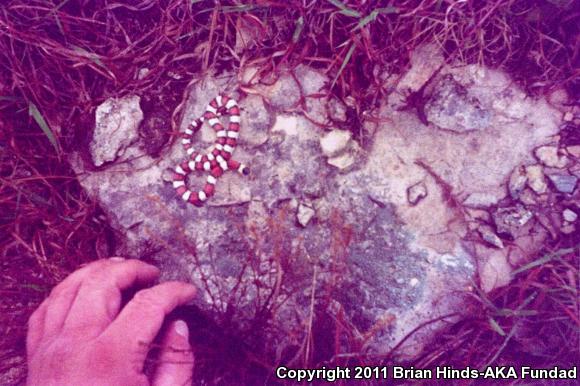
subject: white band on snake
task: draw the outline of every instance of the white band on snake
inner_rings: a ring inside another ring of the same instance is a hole
[[[192,129],[188,127],[182,137],[182,143],[190,159],[181,163],[175,168],[173,176],[173,186],[176,190],[177,195],[187,202],[199,207],[206,201],[215,194],[215,185],[219,177],[227,170],[235,170],[244,175],[249,174],[249,169],[243,164],[231,158],[237,144],[240,126],[240,110],[236,101],[225,95],[219,95],[209,103],[203,116],[191,122]],[[217,137],[215,143],[206,154],[199,154],[192,148],[192,136],[201,126],[206,119],[215,131]],[[193,171],[202,171],[209,172],[206,182],[202,190],[195,192],[189,189],[186,184],[186,176]],[[224,128],[218,118],[225,114],[230,116],[228,128]]]

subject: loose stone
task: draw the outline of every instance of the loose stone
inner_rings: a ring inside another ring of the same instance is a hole
[[[568,164],[568,160],[566,156],[558,154],[558,148],[555,146],[541,146],[535,150],[535,154],[538,159],[545,165],[549,167],[559,168],[563,168]]]
[[[528,179],[524,169],[522,166],[517,166],[511,174],[508,186],[510,194],[512,198],[517,199],[525,187],[526,183]]]
[[[307,225],[314,216],[315,215],[315,211],[311,207],[304,204],[300,203],[297,210],[297,219],[299,223],[302,227],[306,227]]]
[[[510,234],[515,237],[518,231],[518,230],[528,222],[533,216],[532,212],[521,205],[518,205],[510,207],[498,208],[493,214],[493,216],[498,232]]]
[[[496,247],[501,249],[505,247],[501,239],[492,231],[490,227],[486,226],[479,226],[478,230],[483,240]]]
[[[526,168],[526,172],[528,180],[528,186],[535,192],[539,194],[545,193],[547,189],[547,185],[545,181],[542,167],[539,165],[531,165]]]
[[[346,153],[339,156],[331,158],[328,159],[328,164],[337,168],[343,171],[347,169],[354,164],[355,160],[355,159],[353,155],[349,153]]]
[[[576,229],[575,224],[565,224],[560,228],[561,232],[565,234],[569,234],[573,233]]]
[[[96,108],[95,117],[96,123],[93,138],[90,144],[90,150],[94,164],[98,167],[108,162],[111,162],[123,157],[125,152],[138,138],[137,129],[143,119],[143,113],[140,107],[140,96],[128,96],[123,98],[110,98]]]
[[[323,152],[325,156],[329,157],[333,157],[341,153],[346,148],[350,141],[352,134],[350,131],[342,130],[332,130],[320,139],[320,144]]]
[[[570,209],[565,209],[562,214],[565,221],[572,222],[574,222],[578,217],[577,213],[573,211]]]
[[[572,193],[575,189],[578,178],[576,176],[570,175],[552,174],[547,176],[553,184],[556,189],[557,190],[562,193]]]

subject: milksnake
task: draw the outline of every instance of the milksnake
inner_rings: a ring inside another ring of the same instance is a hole
[[[214,195],[216,181],[226,170],[234,170],[244,175],[249,174],[249,169],[243,164],[231,158],[237,144],[240,126],[240,110],[236,101],[225,95],[219,95],[208,104],[205,112],[202,116],[191,123],[191,127],[186,128],[181,141],[189,157],[175,168],[173,176],[173,186],[176,190],[177,195],[187,202],[199,207],[203,205],[205,201]],[[197,153],[193,148],[192,141],[193,134],[198,131],[206,119],[216,132],[217,137],[215,142],[206,154]],[[203,189],[196,192],[189,189],[186,184],[186,176],[193,171],[204,171],[209,173]],[[228,129],[223,126],[218,118],[225,114],[230,115]]]

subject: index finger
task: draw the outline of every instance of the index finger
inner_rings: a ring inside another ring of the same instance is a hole
[[[94,336],[100,334],[116,315],[120,306],[121,292],[135,283],[143,284],[158,278],[159,272],[157,268],[137,260],[122,260],[118,259],[104,259],[93,262],[76,271],[55,287],[48,298],[43,302],[47,304],[43,309],[44,315],[37,319],[43,321],[41,336],[53,336],[65,329],[78,331],[77,335]]]
[[[63,329],[71,331],[84,336],[96,336],[103,332],[118,313],[121,305],[122,292],[130,287],[149,283],[157,278],[160,271],[155,267],[135,259],[123,260],[109,260],[99,264],[93,264],[88,266],[74,300],[68,312]]]
[[[145,360],[150,344],[155,338],[161,327],[166,316],[178,306],[184,304],[193,299],[196,291],[193,285],[181,282],[166,282],[153,287],[139,291],[129,303],[121,311],[118,316],[103,333],[101,337],[113,344],[123,343],[141,364]]]

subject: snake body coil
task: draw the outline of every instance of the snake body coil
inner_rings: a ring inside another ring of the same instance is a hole
[[[182,138],[182,143],[189,157],[175,168],[173,176],[173,186],[176,190],[177,195],[187,202],[199,207],[215,193],[215,185],[219,177],[227,170],[235,170],[244,175],[249,174],[249,169],[243,164],[231,158],[237,144],[240,126],[240,110],[236,101],[225,95],[219,95],[209,103],[204,114],[191,123],[191,128],[187,128]],[[195,151],[192,146],[192,138],[194,133],[199,130],[206,119],[216,133],[217,137],[215,142],[206,154],[201,154]],[[199,171],[209,173],[203,189],[196,192],[189,189],[186,184],[186,176],[193,171]],[[230,116],[227,130],[221,123],[219,117],[225,114]]]

